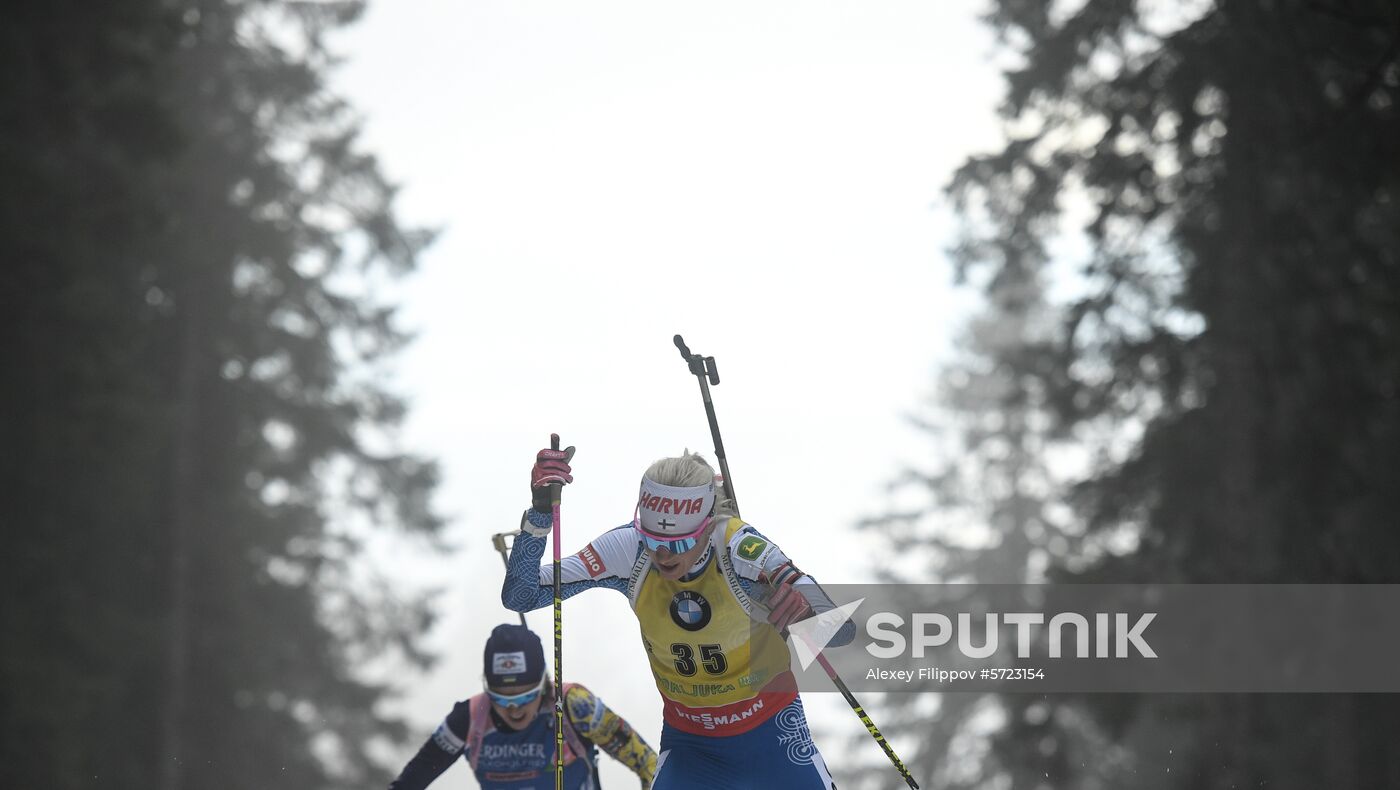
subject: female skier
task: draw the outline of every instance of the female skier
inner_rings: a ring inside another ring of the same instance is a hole
[[[791,623],[835,607],[813,579],[799,571],[777,546],[734,514],[727,501],[717,501],[715,471],[699,455],[688,453],[656,462],[644,473],[632,522],[608,531],[560,563],[564,598],[597,586],[626,594],[639,622],[642,640],[663,704],[663,727],[654,790],[770,789],[798,790],[835,788],[826,766],[811,739],[782,634]],[[511,556],[501,600],[510,609],[523,612],[549,605],[553,599],[553,567],[540,565],[551,524],[549,485],[571,483],[570,450],[541,450],[532,471],[532,507],[525,512]],[[855,627],[847,621],[829,645],[850,643]]]
[[[543,699],[553,699],[551,680],[544,673],[545,663],[540,639],[523,625],[501,624],[494,629],[486,645],[484,659],[486,691],[458,704],[391,784],[389,790],[423,790],[461,756],[469,762],[480,786],[487,790],[554,790],[556,717],[538,715]],[[597,790],[596,762],[599,746],[636,773],[645,789],[656,771],[656,754],[631,727],[581,685],[565,683],[565,750],[564,787],[570,790]]]

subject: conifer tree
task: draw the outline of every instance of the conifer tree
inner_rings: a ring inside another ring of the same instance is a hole
[[[0,575],[0,753],[8,786],[59,788],[306,788],[373,784],[388,779],[369,745],[402,733],[377,707],[387,689],[358,673],[366,659],[393,651],[420,663],[425,600],[396,590],[358,559],[358,544],[372,529],[431,537],[439,527],[429,503],[436,467],[399,449],[393,433],[405,404],[383,385],[385,366],[405,340],[374,285],[410,271],[429,234],[403,228],[393,213],[394,190],[359,143],[354,112],[327,89],[327,33],[356,18],[362,2],[244,2],[126,0],[80,7],[64,3],[8,9],[0,31],[6,122],[0,125],[1,245],[11,278],[0,304],[9,344],[3,388],[6,556],[14,572]]]
[[[1045,246],[1084,203],[1089,258],[1028,387],[1044,393],[1055,435],[1127,441],[1126,452],[1099,454],[1069,498],[1085,538],[1050,570],[1052,578],[1082,581],[1258,582],[1387,582],[1400,569],[1400,540],[1388,526],[1399,512],[1400,399],[1400,235],[1400,110],[1400,10],[1392,3],[1223,0],[1190,5],[1103,0],[1064,5],[1002,0],[988,16],[1018,60],[1007,74],[1008,141],[1000,151],[970,159],[952,182],[973,236],[963,263],[993,285],[1028,265],[1024,250]],[[1028,787],[1377,787],[1400,782],[1400,765],[1378,735],[1397,712],[1387,698],[1332,696],[1099,696],[1014,702],[996,749]],[[1097,760],[1073,758],[1086,716],[1111,742]],[[1121,763],[1122,774],[1105,780],[1104,763]]]

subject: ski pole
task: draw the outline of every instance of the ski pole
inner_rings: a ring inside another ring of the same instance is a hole
[[[692,374],[697,377],[711,433],[714,441],[717,460],[720,466],[724,489],[736,512],[738,511],[737,499],[734,489],[709,389],[710,384],[718,385],[720,381],[715,362],[714,357],[703,357],[699,354],[691,354],[681,335],[677,334],[673,339],[682,356],[686,361]]]
[[[564,706],[562,666],[562,614],[561,551],[560,544],[561,522],[560,509],[562,494],[562,484],[554,483],[549,486],[552,518],[554,618],[554,678],[556,733],[555,790],[563,790]],[[559,434],[551,434],[551,449],[558,450],[560,443]]]
[[[492,536],[493,545],[500,554],[507,573],[509,572],[508,552],[505,540],[508,536],[516,534],[510,531],[509,533],[497,533]],[[524,613],[518,613],[522,627],[527,625]]]
[[[715,412],[709,390],[709,384],[719,385],[719,380],[714,358],[691,353],[680,334],[676,334],[673,339],[690,370],[698,379],[721,473],[725,490],[737,515],[739,511],[734,491],[732,477],[729,471]],[[816,657],[830,679],[903,778],[912,790],[919,790],[919,785],[902,762],[821,650],[815,650]]]

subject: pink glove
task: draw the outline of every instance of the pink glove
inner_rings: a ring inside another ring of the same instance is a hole
[[[572,446],[563,450],[555,449],[542,449],[537,454],[536,460],[531,472],[532,506],[537,512],[547,512],[551,510],[551,498],[548,486],[555,484],[564,485],[573,481],[569,463],[576,449]],[[558,444],[558,435],[551,435],[555,448]]]
[[[767,603],[770,613],[767,621],[780,631],[785,631],[792,623],[812,616],[813,612],[810,604],[800,591],[796,590],[791,582],[784,582],[775,588]]]

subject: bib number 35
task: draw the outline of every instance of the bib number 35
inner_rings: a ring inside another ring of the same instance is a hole
[[[717,676],[725,673],[727,669],[727,661],[718,644],[703,644],[698,646],[700,663],[708,674]],[[696,657],[693,646],[688,643],[674,643],[669,647],[675,659],[674,664],[676,670],[680,675],[688,677],[694,676],[697,671]]]

